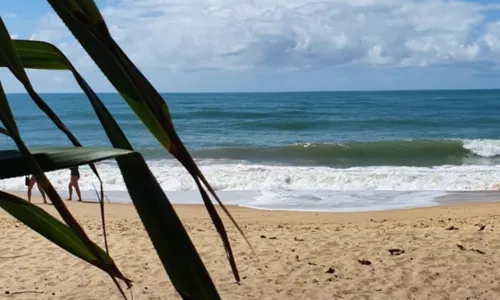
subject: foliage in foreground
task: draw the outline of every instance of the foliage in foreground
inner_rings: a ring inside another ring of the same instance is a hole
[[[0,151],[0,179],[33,174],[62,218],[63,223],[36,206],[16,196],[0,190],[0,207],[31,228],[65,250],[106,272],[124,295],[118,280],[122,280],[127,286],[131,287],[131,281],[121,273],[109,254],[105,230],[102,182],[94,162],[111,158],[116,160],[133,203],[165,269],[175,288],[183,299],[221,299],[213,282],[173,207],[140,153],[134,151],[133,146],[104,104],[62,52],[53,45],[42,41],[12,40],[3,22],[0,18],[0,67],[6,67],[24,87],[32,100],[70,141],[75,147],[51,149],[28,149],[18,129],[17,123],[0,82],[0,119],[5,128],[0,127],[0,131],[14,141],[18,149]],[[176,132],[165,101],[127,56],[111,36],[104,20],[93,0],[46,0],[51,6],[124,100],[162,146],[185,167],[196,183],[209,214],[221,238],[236,282],[240,279],[224,224],[216,210],[210,196],[216,200],[243,236],[243,232],[229,213],[197,166]],[[66,70],[70,72],[90,102],[113,148],[93,148],[85,147],[46,103],[31,84],[26,69],[55,70]],[[68,209],[44,172],[86,164],[90,166],[100,183],[99,199],[103,224],[105,249],[101,248],[89,238]]]

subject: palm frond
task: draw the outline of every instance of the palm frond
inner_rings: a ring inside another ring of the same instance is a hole
[[[0,191],[0,207],[17,219],[61,248],[106,272],[112,271],[113,276],[128,281],[115,266],[108,254],[91,241],[92,247],[95,251],[90,251],[88,246],[73,229],[69,227],[38,207],[15,195]],[[32,150],[32,157],[44,172],[51,171],[108,159],[131,154],[131,151],[112,148],[81,148],[57,148]],[[11,150],[0,151],[0,179],[22,176],[31,174],[31,166],[21,151]],[[102,261],[106,263],[107,267],[103,265]]]
[[[11,39],[11,37],[2,19],[0,17],[0,61],[4,62],[6,66],[21,83],[35,103],[49,118],[56,126],[57,128],[65,134],[75,147],[81,147],[82,145],[60,119],[35,91],[25,71],[22,63]],[[89,246],[89,249],[93,249],[90,241],[83,230],[72,216],[62,200],[52,186],[43,173],[39,173],[35,171],[33,174],[46,192],[58,212],[68,225],[74,229],[86,242]],[[102,180],[94,164],[90,162],[89,166],[99,181],[100,195],[99,199],[101,204],[100,206],[102,218],[103,232],[103,236],[107,253],[109,253],[104,215],[104,209],[103,200],[104,196]],[[124,296],[124,294],[114,276],[111,277]],[[20,151],[21,144],[13,137]],[[44,184],[48,185],[49,190],[45,190]],[[23,151],[25,155],[30,156],[29,152]],[[127,286],[130,286],[130,281],[126,281]],[[12,134],[8,127],[6,130]]]
[[[178,291],[188,299],[194,295],[208,299],[217,299],[217,293],[209,276],[196,251],[168,199],[142,158],[136,157],[137,162],[131,162],[132,158],[123,159],[117,156],[117,162],[133,202],[157,250],[161,260]],[[61,70],[63,65],[71,72],[91,102],[97,115],[113,146],[132,147],[119,126],[102,102],[72,65],[56,47],[47,43],[36,41],[24,41],[14,40],[13,43],[17,50],[20,58],[26,68],[42,68],[48,70],[52,68]],[[138,185],[137,168],[143,168],[145,175],[139,178],[147,178]],[[39,53],[43,62],[38,62],[36,58]],[[172,242],[165,238],[173,234]],[[182,265],[186,266],[191,265],[188,269],[179,267]],[[199,286],[198,290],[192,287]],[[147,191],[153,191],[149,195]]]
[[[93,163],[102,159],[115,158],[132,201],[170,279],[183,299],[221,299],[203,263],[169,200],[147,165],[141,154],[133,151],[132,145],[114,118],[100,99],[61,51],[49,43],[38,41],[12,40],[0,18],[0,67],[7,67],[22,84],[35,103],[68,138],[76,148],[71,150],[58,148],[28,150],[21,138],[0,84],[0,117],[6,128],[0,132],[11,136],[20,151],[0,153],[0,163],[13,170],[0,171],[0,179],[33,173],[68,226],[61,224],[54,225],[47,216],[9,194],[0,193],[0,206],[6,205],[26,223],[31,220],[37,226],[50,224],[54,228],[67,228],[99,260],[98,264],[114,278],[120,278],[131,284],[117,269],[112,272],[111,264],[100,256],[102,250],[90,241],[83,230],[74,219],[43,172],[80,164],[89,164],[101,183],[101,200],[103,196],[102,182]],[[168,107],[161,96],[130,60],[112,38],[100,13],[93,0],[47,0],[52,7],[130,107],[163,147],[169,152],[185,167],[196,183],[209,214],[223,242],[236,281],[240,280],[225,227],[210,198],[209,193],[215,198],[250,246],[243,232],[201,172],[175,131]],[[60,119],[36,92],[24,69],[59,70],[69,70],[90,102],[113,147],[109,149],[81,147],[82,145]],[[71,252],[66,246],[58,245]]]
[[[68,226],[86,247],[89,252],[97,259],[97,263],[101,269],[105,270],[113,279],[118,278],[122,279],[130,287],[131,281],[124,276],[119,270],[111,258],[107,255],[102,255],[103,251],[91,241],[83,229],[67,208],[57,192],[45,175],[43,170],[22,140],[15,120],[9,105],[2,86],[0,82],[0,119],[21,153],[26,165],[26,171],[34,175],[41,187],[47,194],[54,206]],[[18,165],[15,169],[19,169]]]
[[[92,162],[96,162],[113,158],[123,155],[129,154],[133,151],[115,148],[95,147],[60,147],[56,148],[49,148],[31,149],[30,153],[43,172],[47,172],[57,170],[64,169]],[[0,180],[10,178],[22,176],[31,174],[30,163],[24,156],[23,153],[17,150],[0,150]]]
[[[205,189],[211,193],[251,248],[251,246],[243,232],[201,172],[175,131],[168,107],[162,97],[132,62],[110,35],[105,22],[93,1],[81,1],[47,0],[56,12],[90,56],[136,114],[148,128],[153,135],[187,170],[194,180],[201,193],[202,198],[212,220],[222,240],[236,280],[240,280],[227,234],[223,223]]]
[[[92,247],[98,252],[90,251],[88,246],[79,236],[75,231],[39,207],[17,196],[1,191],[0,192],[0,207],[21,222],[47,239],[68,252],[106,272],[112,272],[113,276],[128,281],[115,267],[111,258],[100,248],[96,244],[92,243]],[[103,259],[107,266],[102,264]]]

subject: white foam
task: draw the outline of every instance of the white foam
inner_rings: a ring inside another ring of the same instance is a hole
[[[328,191],[316,190],[314,191],[295,191],[265,192],[261,195],[243,206],[253,208],[271,210],[312,211],[335,212],[366,211],[386,210],[432,206],[437,205],[436,198],[446,195],[446,192],[430,191],[408,191],[404,192],[392,191]]]
[[[202,171],[216,190],[223,191],[248,190],[257,191],[314,190],[387,190],[403,191],[446,190],[466,191],[475,190],[493,190],[500,181],[500,166],[476,165],[424,167],[395,167],[391,166],[371,167],[356,167],[344,169],[321,167],[272,166],[240,163],[218,163],[212,160],[201,160],[199,164]],[[149,161],[148,163],[165,191],[187,191],[196,190],[196,186],[191,178],[179,164],[171,160]],[[125,191],[125,185],[117,167],[114,163],[102,163],[98,166],[106,191]],[[47,173],[49,178],[57,189],[66,191],[69,178],[69,169]],[[80,185],[82,190],[93,191],[97,181],[87,166],[81,168],[81,176]],[[26,189],[23,178],[13,178],[0,181],[0,189],[18,191]]]
[[[212,160],[207,159],[198,161],[200,168],[225,203],[265,209],[329,211],[356,211],[404,208],[435,205],[436,198],[443,195],[442,191],[481,191],[498,189],[500,182],[500,165],[473,165],[422,167],[397,167],[393,166],[355,167],[345,169],[322,167],[277,166],[253,164],[226,160]],[[148,161],[151,169],[173,203],[201,203],[194,181],[180,165],[171,159]],[[130,201],[123,180],[115,163],[106,162],[97,164],[108,198],[114,201],[126,202]],[[500,140],[463,140],[464,147],[481,156],[490,157],[500,155]],[[86,199],[95,199],[94,188],[98,182],[88,167],[81,167],[80,186]],[[59,170],[47,174],[54,186],[65,196],[70,170]],[[0,189],[14,191],[25,191],[24,178],[12,178],[0,181]]]
[[[484,139],[475,139],[471,140],[463,140],[464,148],[469,150],[478,155],[485,157],[489,157],[500,156],[500,140]]]
[[[224,161],[200,160],[198,165],[226,204],[232,204],[264,209],[327,211],[357,211],[395,209],[436,205],[436,198],[446,194],[438,191],[457,191],[492,190],[500,181],[500,166],[481,166],[477,165],[463,166],[415,167],[356,167],[345,169],[322,167],[303,167],[259,165]],[[148,164],[173,203],[201,203],[201,199],[191,178],[180,165],[172,160],[149,161]],[[98,166],[107,196],[112,201],[126,202],[130,201],[117,166],[113,163],[100,163]],[[86,199],[95,199],[94,188],[98,182],[87,166],[81,168],[81,177],[80,184]],[[69,169],[47,173],[49,178],[57,189],[65,196],[69,177]],[[4,190],[25,191],[24,178],[13,178],[0,181],[0,188]]]
[[[432,191],[340,191],[313,190],[309,191],[277,191],[273,192],[265,191],[219,191],[218,195],[225,205],[237,205],[250,208],[269,210],[332,212],[351,212],[368,211],[389,210],[420,207],[426,207],[438,205],[437,199],[448,194],[446,192]],[[171,203],[178,204],[203,204],[199,191],[175,191],[166,193]],[[114,202],[123,203],[132,202],[127,192],[118,191],[106,191],[107,200]],[[96,193],[85,190],[82,194],[85,201],[97,201]],[[33,194],[40,195],[36,189]],[[469,200],[473,198],[468,196]]]

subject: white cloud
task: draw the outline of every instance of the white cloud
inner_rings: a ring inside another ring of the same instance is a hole
[[[483,36],[482,40],[492,52],[500,52],[500,21],[498,21],[488,25],[488,29],[486,34]]]
[[[55,43],[61,40],[70,36],[70,33],[64,24],[56,14],[52,13],[48,13],[43,16],[40,21],[40,24],[37,29],[29,38],[31,40],[41,40],[53,43]]]
[[[484,13],[500,9],[497,5],[484,5],[462,1],[432,0],[329,0],[315,2],[300,0],[255,0],[251,1],[219,0],[187,0],[183,1],[151,0],[112,0],[102,10],[113,35],[133,60],[143,68],[166,69],[173,71],[218,70],[246,70],[264,67],[279,70],[297,70],[339,65],[423,66],[480,61],[495,63],[500,62],[500,22],[486,18]],[[42,20],[39,28],[32,37],[62,44],[64,51],[80,61],[79,65],[89,66],[89,62],[75,43],[67,39],[69,33],[55,15],[48,15]]]

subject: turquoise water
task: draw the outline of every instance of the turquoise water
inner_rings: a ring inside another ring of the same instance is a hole
[[[477,91],[336,92],[201,94],[163,94],[171,110],[175,126],[180,136],[216,188],[221,191],[257,191],[280,196],[273,197],[285,203],[300,194],[303,199],[305,191],[322,201],[335,191],[413,191],[488,190],[500,181],[500,175],[497,166],[500,162],[500,90]],[[188,176],[173,176],[173,171],[181,172],[179,167],[151,136],[121,98],[116,94],[100,94],[101,98],[119,122],[137,150],[142,152],[166,191],[187,192],[195,189]],[[46,94],[42,96],[84,145],[101,146],[109,144],[89,103],[83,94]],[[8,96],[23,137],[31,147],[41,147],[70,145],[65,137],[42,114],[26,94],[13,94]],[[104,174],[107,190],[124,192],[125,188],[113,162],[100,164]],[[16,178],[1,182],[3,188],[19,190],[25,187]],[[68,172],[51,172],[52,179],[63,188]],[[81,179],[83,188],[91,192],[93,179],[89,173]],[[4,149],[13,147],[6,137],[0,137],[0,147]]]

